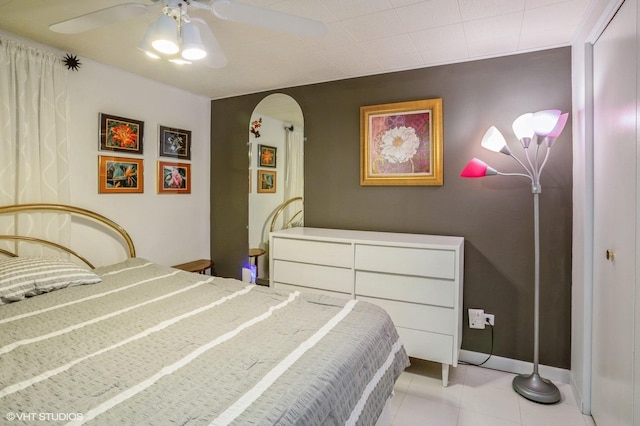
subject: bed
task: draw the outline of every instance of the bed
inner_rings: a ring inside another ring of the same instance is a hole
[[[93,269],[79,262],[91,262],[76,253],[43,257],[21,256],[3,247],[0,262],[0,401],[1,416],[15,424],[50,424],[303,425],[373,425],[382,421],[396,380],[410,362],[386,311],[367,302],[294,292],[284,292],[235,280],[186,272],[136,257],[133,243],[122,227],[91,211],[89,218],[113,229],[130,251],[127,260]],[[45,209],[84,217],[87,211],[60,205],[29,205],[30,209]],[[0,208],[0,213],[16,214],[13,206]],[[17,240],[17,236],[0,235],[0,240]]]

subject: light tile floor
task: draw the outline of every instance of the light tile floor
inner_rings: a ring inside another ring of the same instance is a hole
[[[562,395],[562,400],[558,404],[548,405],[540,404],[526,400],[513,391],[511,383],[514,374],[468,365],[460,364],[455,368],[450,368],[449,387],[443,388],[441,380],[441,365],[412,358],[410,367],[402,373],[395,387],[395,395],[391,402],[393,426],[433,425],[438,426],[515,426],[596,426],[591,417],[583,415],[578,408],[569,385],[556,383]]]

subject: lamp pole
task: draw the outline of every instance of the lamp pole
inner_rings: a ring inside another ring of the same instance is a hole
[[[546,404],[552,404],[560,401],[561,397],[559,390],[551,381],[541,377],[539,373],[539,322],[540,262],[539,219],[539,196],[541,189],[539,184],[534,183],[532,190],[533,194],[534,216],[534,252],[535,260],[534,265],[535,269],[534,278],[534,345],[533,372],[528,375],[519,375],[514,378],[512,384],[514,390],[521,395],[526,398],[533,401]]]
[[[534,280],[534,369],[533,373],[538,375],[539,353],[539,309],[540,265],[539,217],[539,199],[540,189],[538,185],[537,191],[533,191],[534,219],[534,265],[535,269]]]

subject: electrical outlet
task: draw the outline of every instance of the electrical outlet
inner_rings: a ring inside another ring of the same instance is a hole
[[[484,310],[482,309],[472,309],[468,309],[469,323],[469,327],[473,329],[485,329]]]
[[[494,314],[486,314],[485,312],[484,317],[485,324],[489,324],[492,326],[494,325],[495,319]]]

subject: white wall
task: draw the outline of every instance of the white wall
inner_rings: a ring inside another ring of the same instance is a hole
[[[70,98],[69,158],[71,167],[71,203],[100,213],[114,220],[129,232],[136,246],[137,255],[161,264],[172,265],[210,256],[210,178],[210,100],[85,59],[80,57],[82,65],[78,72],[71,72],[69,76]],[[98,155],[121,155],[114,152],[99,152],[99,116],[100,112],[144,121],[144,194],[98,194]],[[162,125],[192,131],[191,162],[191,194],[156,194],[156,163],[158,159],[158,127]],[[89,260],[98,265],[105,264],[122,259],[123,251],[105,242],[98,242],[96,234],[88,238],[82,235],[87,229],[77,226],[73,229],[72,244],[83,252],[89,251]]]

